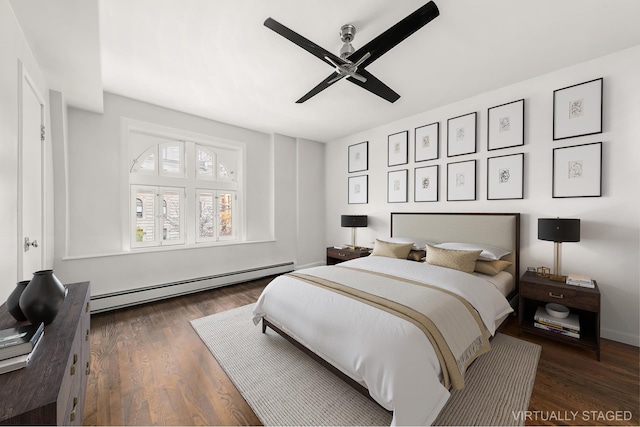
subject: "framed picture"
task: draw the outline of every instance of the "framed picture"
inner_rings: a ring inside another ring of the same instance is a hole
[[[368,175],[362,175],[360,176],[354,176],[348,178],[348,204],[368,204]]]
[[[348,148],[348,173],[364,171],[368,170],[368,142],[362,142],[357,144],[351,145]]]
[[[477,113],[473,112],[468,114],[449,119],[447,123],[447,156],[450,157],[467,154],[474,153],[476,152],[476,125]]]
[[[394,134],[388,136],[388,166],[392,166],[406,164],[408,163],[408,131],[404,131]]]
[[[487,159],[487,200],[523,199],[524,183],[523,184],[524,157],[523,153],[493,157]]]
[[[439,197],[438,184],[438,174],[439,166],[436,165],[418,168],[415,168],[414,173],[414,202],[431,202],[438,201]]]
[[[524,99],[519,100],[493,107],[488,109],[488,119],[487,142],[488,150],[494,150],[511,147],[524,145]]]
[[[603,78],[597,79],[560,89],[554,91],[553,96],[553,140],[557,140],[580,136],[602,133],[603,105]]]
[[[388,172],[388,203],[402,203],[407,202],[408,195],[407,188],[408,170],[403,170],[392,171]]]
[[[470,160],[468,161],[456,162],[447,164],[447,201],[461,201],[476,200],[476,160]]]
[[[602,186],[602,142],[592,143],[567,147],[557,148],[553,149],[553,198],[580,197],[600,197]]]
[[[416,162],[431,160],[439,158],[439,123],[437,122],[431,124],[415,128],[414,139],[415,150],[414,150]]]

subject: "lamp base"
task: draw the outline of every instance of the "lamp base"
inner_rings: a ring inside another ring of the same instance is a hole
[[[553,281],[566,283],[566,276],[558,275],[549,275],[548,279]]]

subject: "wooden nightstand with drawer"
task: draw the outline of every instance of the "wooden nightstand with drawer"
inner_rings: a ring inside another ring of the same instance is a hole
[[[535,272],[527,271],[520,280],[519,297],[519,332],[524,331],[567,343],[576,346],[585,347],[595,351],[597,360],[600,360],[600,292],[597,284],[594,279],[594,288],[588,288],[570,285],[560,282],[551,281],[550,279],[537,276]],[[563,305],[569,308],[571,312],[578,315],[580,326],[580,338],[575,338],[567,335],[538,328],[534,326],[534,317],[538,307],[544,307],[546,303],[555,303]]]
[[[372,249],[359,247],[355,249],[348,248],[344,249],[340,249],[333,247],[328,247],[326,251],[326,265],[334,265],[348,260],[369,256]]]

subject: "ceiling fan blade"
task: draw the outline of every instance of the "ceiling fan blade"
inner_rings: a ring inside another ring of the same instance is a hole
[[[295,103],[302,103],[306,101],[315,95],[319,93],[330,86],[344,77],[345,76],[337,73],[338,72],[334,72],[323,81],[302,97]]]
[[[264,23],[264,25],[307,51],[331,66],[335,66],[327,60],[330,59],[337,64],[343,65],[348,63],[341,58],[335,55],[302,36],[271,18],[267,18]]]
[[[367,71],[361,69],[357,72],[366,79],[365,83],[350,77],[346,79],[355,84],[392,103],[399,99],[400,95],[398,94],[370,73]]]
[[[350,60],[357,62],[355,58],[361,59],[367,52],[371,55],[361,63],[360,67],[365,67],[418,30],[434,19],[439,16],[439,9],[433,1],[429,2],[406,17],[366,44],[349,56]]]

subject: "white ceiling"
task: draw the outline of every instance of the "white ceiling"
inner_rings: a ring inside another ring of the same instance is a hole
[[[390,103],[343,79],[301,105],[295,101],[333,72],[331,67],[262,25],[269,16],[337,55],[340,49],[339,28],[349,22],[358,28],[353,44],[356,49],[423,5],[427,0],[188,0],[9,0],[51,88],[64,92],[69,105],[102,112],[102,90],[208,118],[268,133],[273,132],[325,142],[558,69],[640,44],[640,0],[435,0],[441,15],[366,68],[402,96],[397,102]]]

